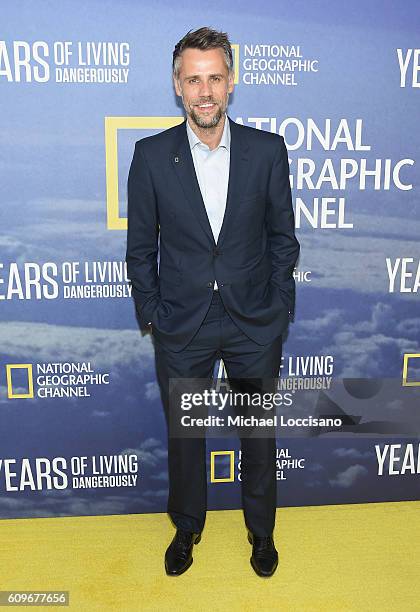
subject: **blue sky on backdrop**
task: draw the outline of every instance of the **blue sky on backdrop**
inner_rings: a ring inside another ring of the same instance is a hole
[[[418,156],[418,90],[400,87],[396,48],[416,47],[420,8],[417,2],[356,2],[338,7],[320,0],[312,2],[265,2],[263,13],[253,2],[212,3],[211,9],[191,3],[90,2],[75,9],[74,3],[9,3],[2,29],[4,40],[128,41],[130,45],[130,72],[128,85],[70,85],[0,82],[0,186],[1,262],[124,260],[126,232],[106,231],[104,116],[178,116],[183,112],[173,92],[170,70],[173,45],[188,30],[205,24],[227,31],[234,43],[300,44],[305,57],[319,59],[319,73],[298,75],[299,87],[236,87],[228,112],[233,119],[251,117],[312,118],[316,121],[363,118],[365,141],[373,147],[368,157],[396,160]],[[148,337],[139,336],[131,300],[48,300],[1,302],[0,337],[2,362],[80,361],[92,359],[98,369],[111,372],[112,388],[97,388],[94,401],[7,400],[4,375],[0,380],[2,456],[45,456],[123,452],[133,448],[139,453],[145,472],[140,490],[127,494],[124,490],[38,494],[0,499],[0,516],[113,513],[162,509],[165,496],[165,455],[163,418],[154,373],[153,348]],[[412,191],[347,190],[346,213],[356,229],[336,231],[301,228],[297,233],[302,248],[299,268],[313,270],[312,284],[298,284],[296,318],[284,347],[284,355],[334,354],[336,377],[400,377],[402,353],[419,351],[420,315],[416,295],[388,293],[385,257],[419,257],[418,187],[420,172],[417,162],[404,175],[414,186]],[[315,502],[386,496],[390,481],[376,479],[373,446],[367,440],[350,441],[340,452],[336,441],[324,439],[292,441],[313,465],[302,473],[293,473],[284,488],[284,501]],[[125,206],[123,190],[135,140],[151,133],[129,130],[120,139],[120,177],[122,210]],[[409,477],[392,483],[392,495],[409,497],[412,486]],[[214,491],[214,504],[237,503],[237,489],[229,493]],[[304,150],[290,152],[290,158],[307,155],[319,161],[330,155],[318,149],[307,154]],[[293,192],[294,199],[330,195],[326,187],[320,192]],[[362,153],[348,153],[358,159]]]

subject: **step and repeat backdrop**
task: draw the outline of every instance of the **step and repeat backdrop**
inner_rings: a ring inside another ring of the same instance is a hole
[[[187,2],[92,1],[88,2],[3,2],[0,35],[0,443],[0,518],[161,512],[166,510],[167,480],[166,428],[156,379],[152,338],[139,330],[125,264],[127,176],[136,141],[183,121],[184,110],[172,87],[171,63],[173,47],[187,31],[206,25],[229,33],[235,59],[235,87],[227,113],[237,123],[283,135],[289,152],[291,187],[301,254],[295,273],[297,290],[295,319],[284,338],[280,378],[284,397],[300,399],[282,426],[277,446],[278,506],[292,506],[420,499],[420,326],[419,109],[420,93],[419,4],[355,0],[351,3],[309,2],[213,2],[208,6]],[[241,453],[237,438],[207,439],[209,509],[240,508]],[[224,380],[223,362],[215,365],[215,381]],[[326,427],[324,419],[341,420],[342,427]],[[308,417],[304,429],[298,422],[304,412]]]

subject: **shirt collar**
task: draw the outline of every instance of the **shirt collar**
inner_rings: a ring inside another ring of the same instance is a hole
[[[223,147],[230,151],[230,128],[228,116],[225,114],[224,128],[220,142],[217,148]],[[208,150],[208,146],[203,143],[190,126],[188,120],[186,120],[187,128],[187,133],[191,151],[199,143]]]

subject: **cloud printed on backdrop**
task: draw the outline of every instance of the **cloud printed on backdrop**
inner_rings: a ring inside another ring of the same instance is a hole
[[[180,7],[161,0],[151,4],[126,0],[121,3],[91,1],[84,7],[71,4],[6,2],[0,45],[0,172],[0,315],[0,518],[165,512],[167,488],[166,432],[154,365],[154,349],[149,335],[140,333],[125,269],[126,227],[126,182],[135,142],[181,120],[184,111],[171,86],[172,47],[189,30],[206,25],[228,32],[234,48],[236,83],[227,114],[238,123],[283,134],[288,150],[297,235],[302,251],[295,273],[297,291],[295,319],[284,339],[281,379],[302,387],[299,404],[313,407],[314,415],[343,415],[355,425],[342,432],[312,427],[305,436],[281,435],[278,440],[278,504],[284,506],[420,499],[420,429],[415,418],[403,430],[395,425],[418,409],[420,390],[419,132],[420,53],[418,49],[419,3],[357,2],[336,7],[325,1],[266,2],[263,7],[249,2],[212,3],[211,9],[186,1]],[[240,508],[240,450],[236,439],[208,438],[209,509]],[[319,382],[316,391],[306,388],[312,379]],[[223,370],[216,363],[215,378]]]

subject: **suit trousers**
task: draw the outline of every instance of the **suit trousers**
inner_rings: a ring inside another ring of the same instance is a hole
[[[275,378],[279,376],[282,348],[282,336],[275,337],[269,344],[259,345],[241,331],[224,307],[220,292],[216,290],[203,323],[189,344],[179,352],[170,351],[162,341],[153,336],[156,372],[167,424],[169,430],[169,378],[198,378],[212,380],[216,361],[222,357],[228,378]],[[198,533],[204,528],[207,506],[206,438],[177,438],[168,435],[168,468],[169,488],[167,510],[176,527]],[[241,495],[246,527],[256,535],[262,537],[271,535],[274,529],[277,500],[276,459],[276,441],[273,437],[241,437]]]

